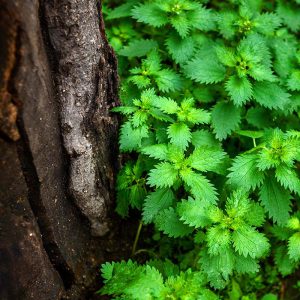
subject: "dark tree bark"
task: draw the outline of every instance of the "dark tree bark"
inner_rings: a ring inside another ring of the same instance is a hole
[[[33,299],[91,299],[98,285],[96,276],[100,263],[115,256],[119,252],[120,256],[125,255],[126,245],[117,239],[126,232],[126,227],[112,224],[111,209],[114,197],[113,188],[117,162],[117,120],[109,114],[110,108],[118,103],[116,59],[105,37],[100,0],[0,0],[0,195],[0,300]]]

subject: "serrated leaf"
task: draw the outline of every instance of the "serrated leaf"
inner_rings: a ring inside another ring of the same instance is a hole
[[[253,93],[252,89],[252,85],[250,81],[246,78],[248,77],[243,77],[241,78],[235,75],[231,75],[225,85],[225,87],[235,105],[240,106],[244,104],[245,102],[251,98]]]
[[[197,7],[190,13],[189,12],[188,18],[190,22],[193,27],[203,31],[215,30],[215,16],[213,12],[212,11],[201,6],[197,3]]]
[[[236,255],[235,258],[235,268],[238,273],[243,274],[252,274],[258,272],[260,267],[257,261],[249,256],[246,257],[242,255]]]
[[[103,279],[104,277],[104,282],[106,282],[111,279],[113,275],[114,263],[114,262],[111,263],[107,262],[101,265],[101,275]]]
[[[261,185],[265,177],[263,172],[259,171],[256,165],[257,156],[253,154],[246,155],[241,155],[235,158],[232,166],[228,175],[228,183],[237,188],[242,188],[247,191]]]
[[[211,117],[210,113],[202,109],[200,109],[190,108],[188,113],[187,116],[187,121],[193,124],[207,124],[210,122],[211,118]]]
[[[254,25],[257,31],[263,34],[270,35],[271,35],[273,31],[277,29],[281,24],[281,19],[274,13],[265,13],[259,15],[255,18],[255,22]]]
[[[119,107],[115,107],[110,111],[114,112],[118,112],[125,115],[130,115],[137,111],[138,109],[137,107],[121,106],[117,106]]]
[[[196,173],[190,169],[187,168],[180,171],[180,175],[183,181],[190,187],[191,191],[191,192],[196,199],[197,200],[203,200],[205,203],[210,204],[215,204],[215,203],[217,199],[217,193],[215,188],[209,181],[206,177],[200,174]]]
[[[251,125],[254,126],[259,129],[262,129],[271,127],[272,123],[272,117],[268,112],[268,110],[262,107],[253,107],[248,110],[246,117],[247,122]]]
[[[172,164],[165,162],[163,163],[157,164],[154,169],[150,170],[149,174],[148,181],[147,181],[150,186],[163,187],[171,187],[174,183],[177,178],[178,174],[178,172],[174,167]]]
[[[212,227],[207,230],[207,239],[208,253],[212,254],[213,255],[218,255],[219,253],[221,256],[225,249],[229,247],[231,243],[231,234],[229,230],[228,229],[224,229],[221,225],[217,225]]]
[[[300,195],[300,180],[297,175],[295,171],[292,169],[283,164],[281,164],[276,168],[275,175],[277,180],[284,188],[288,188],[289,190],[294,192]]]
[[[290,259],[289,255],[287,255],[288,250],[286,246],[280,245],[282,246],[278,246],[275,250],[275,256],[274,254],[275,263],[280,273],[284,276],[291,274],[294,270],[296,266],[295,262],[294,261]]]
[[[221,164],[225,156],[225,153],[215,148],[208,147],[202,146],[204,147],[196,148],[193,152],[188,159],[189,163],[190,166],[195,169],[201,171],[215,171],[217,167]]]
[[[235,35],[236,29],[236,25],[235,27],[236,21],[239,17],[236,12],[232,11],[222,11],[218,13],[217,17],[217,21],[218,25],[221,35],[223,35],[225,39],[230,39]]]
[[[174,123],[169,126],[167,130],[168,136],[170,139],[171,143],[177,146],[182,149],[186,149],[186,148],[191,140],[191,132],[189,127],[184,123]]]
[[[216,140],[214,136],[210,131],[206,130],[199,130],[192,132],[192,143],[195,147],[208,146],[208,147],[220,149],[220,143]]]
[[[263,208],[257,203],[252,202],[245,216],[247,224],[253,226],[258,227],[262,226],[265,220],[265,213]]]
[[[121,127],[120,136],[120,149],[125,152],[134,150],[138,149],[141,145],[142,139],[148,137],[149,135],[148,131],[148,127],[146,125],[136,128],[133,127],[130,121],[125,122]]]
[[[135,40],[131,41],[128,45],[122,48],[118,53],[119,55],[129,57],[129,58],[134,57],[139,57],[147,55],[150,51],[157,48],[158,46],[157,42],[154,40],[141,39],[139,40]]]
[[[258,82],[254,85],[253,90],[253,96],[256,101],[263,106],[269,108],[279,109],[283,109],[290,101],[290,94],[288,93],[277,84],[273,83],[265,82]]]
[[[222,140],[226,138],[233,130],[237,129],[241,120],[241,109],[233,105],[232,103],[228,102],[218,102],[214,107],[212,110],[211,117],[212,126],[216,135],[216,137],[220,140]]]
[[[186,235],[192,233],[193,229],[179,220],[179,217],[175,210],[171,207],[162,211],[161,211],[155,219],[154,222],[158,229],[166,234],[171,237],[177,238],[178,237],[182,237]]]
[[[300,232],[296,232],[298,233],[294,233],[289,239],[288,244],[288,254],[290,258],[294,261],[299,261],[300,259]]]
[[[262,187],[260,191],[260,196],[259,198],[266,211],[273,220],[279,224],[286,224],[289,217],[289,214],[291,202],[291,197],[290,193],[281,186],[273,177],[267,176]]]
[[[287,81],[287,87],[292,91],[300,91],[300,71],[296,70],[291,73]]]
[[[284,23],[294,32],[295,32],[299,31],[300,27],[300,14],[298,9],[290,3],[285,2],[281,1],[278,1],[277,12],[281,18],[282,18]]]
[[[273,82],[277,80],[276,76],[273,73],[272,69],[268,66],[266,66],[260,63],[255,63],[252,68],[250,68],[248,72],[251,77],[257,81],[266,81]]]
[[[155,77],[154,79],[157,85],[159,90],[163,92],[176,91],[180,90],[182,87],[182,80],[179,74],[170,69],[164,69],[157,72],[156,71]]]
[[[236,61],[237,59],[233,50],[222,46],[220,46],[219,45],[215,47],[216,54],[219,60],[222,64],[226,66],[233,67],[236,65]]]
[[[177,212],[180,217],[180,218],[184,223],[197,228],[200,227],[204,227],[210,224],[211,222],[207,215],[207,206],[204,201],[199,200],[195,200],[192,198],[187,199],[189,200],[184,200],[181,202],[177,204]]]
[[[191,27],[190,21],[188,20],[186,15],[181,13],[181,14],[176,15],[171,17],[170,23],[171,23],[173,27],[182,38],[185,38],[189,32],[189,31]]]
[[[175,61],[177,63],[183,63],[188,60],[193,55],[195,48],[195,43],[192,37],[188,37],[183,39],[178,36],[174,34],[171,34],[171,35],[167,37],[166,42],[167,48],[172,57]]]
[[[131,15],[130,11],[134,4],[134,1],[128,1],[128,2],[121,5],[109,11],[109,12],[105,18],[107,20],[120,19],[118,18],[128,17]]]
[[[210,83],[215,83],[223,81],[225,79],[225,75],[226,71],[225,67],[223,66],[215,60],[213,60],[209,58],[206,59],[202,57],[200,57],[192,60],[184,67],[184,71],[187,77],[191,78],[197,82],[209,84]]]
[[[136,6],[131,10],[132,16],[134,18],[141,22],[148,24],[155,27],[159,27],[166,24],[168,20],[164,12],[160,9],[156,3],[146,3],[144,4],[140,4]]]
[[[157,145],[152,145],[144,147],[141,150],[141,152],[153,158],[161,160],[167,160],[168,154],[168,148],[166,144],[155,144]]]
[[[211,285],[219,289],[224,287],[229,277],[232,273],[234,268],[234,255],[233,251],[231,247],[225,249],[221,255],[209,255],[206,250],[201,252],[201,257],[199,261],[201,264],[201,268],[203,272],[207,275]]]
[[[267,238],[261,233],[250,227],[246,226],[243,226],[233,232],[232,237],[235,250],[241,255],[247,257],[248,255],[252,258],[257,258],[262,256],[268,252],[269,248],[269,244]]]
[[[164,209],[169,208],[172,204],[175,199],[175,197],[171,189],[167,188],[163,188],[165,189],[158,189],[155,191],[149,194],[145,200],[143,207],[143,220],[145,223],[149,223],[153,221],[153,220],[157,215],[160,212]]]
[[[179,108],[179,107],[176,101],[172,99],[164,97],[159,97],[155,102],[155,106],[159,108],[159,109],[165,113],[170,114],[174,114],[178,112]]]

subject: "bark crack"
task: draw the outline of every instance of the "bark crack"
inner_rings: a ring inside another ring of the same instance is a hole
[[[64,258],[54,240],[50,219],[48,219],[46,210],[42,203],[40,188],[40,183],[30,148],[29,142],[23,122],[22,118],[18,118],[18,126],[21,137],[17,145],[18,149],[18,153],[22,168],[24,177],[28,188],[28,199],[32,210],[37,222],[41,235],[43,246],[54,268],[59,274],[66,290],[70,289],[74,281],[74,274],[65,261]]]
[[[18,140],[17,145],[18,153],[28,190],[28,199],[29,203],[38,225],[43,245],[49,259],[54,268],[59,274],[66,290],[70,288],[74,281],[74,274],[68,266],[56,243],[55,243],[50,220],[48,219],[46,210],[41,199],[40,187],[40,183],[35,165],[34,166],[33,156],[31,152],[29,140],[27,135],[22,116],[22,102],[19,97],[15,84],[19,66],[21,65],[21,55],[20,51],[21,47],[21,31],[18,26],[16,29],[16,34],[14,44],[14,57],[13,62],[7,82],[7,91],[13,100],[18,106],[19,113],[16,116],[16,126],[18,134]]]

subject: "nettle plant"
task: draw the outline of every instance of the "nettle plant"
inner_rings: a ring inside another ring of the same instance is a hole
[[[121,81],[120,93],[122,105],[113,109],[123,120],[120,130],[120,151],[126,154],[117,181],[117,212],[124,218],[139,216],[139,224],[130,261],[108,262],[102,265],[103,286],[99,293],[111,295],[115,299],[158,299],[211,300],[218,299],[269,300],[298,298],[300,293],[295,287],[291,295],[286,280],[294,275],[300,263],[300,215],[299,208],[300,186],[300,122],[299,118],[300,108],[300,1],[229,0],[225,1],[168,0],[162,1],[115,0],[104,3],[104,9],[108,37],[118,56]]]

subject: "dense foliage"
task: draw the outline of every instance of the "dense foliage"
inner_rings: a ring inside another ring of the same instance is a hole
[[[220,299],[267,300],[300,298],[299,282],[294,282],[294,296],[287,294],[287,279],[296,272],[300,262],[300,216],[299,209],[300,181],[299,177],[300,167],[300,87],[300,1],[229,0],[225,1],[195,0],[114,0],[104,3],[106,28],[110,42],[118,55],[122,106],[113,109],[124,116],[120,132],[120,150],[126,154],[127,160],[119,174],[117,185],[117,212],[124,217],[132,217],[133,210],[139,211],[141,220],[137,237],[140,233],[142,225],[147,227],[148,236],[142,235],[139,242],[145,249],[136,250],[137,240],[134,245],[133,260],[102,264],[102,274],[105,284],[100,293],[112,295],[113,299],[160,299],[209,300]],[[147,259],[139,259],[139,253],[146,253]]]

